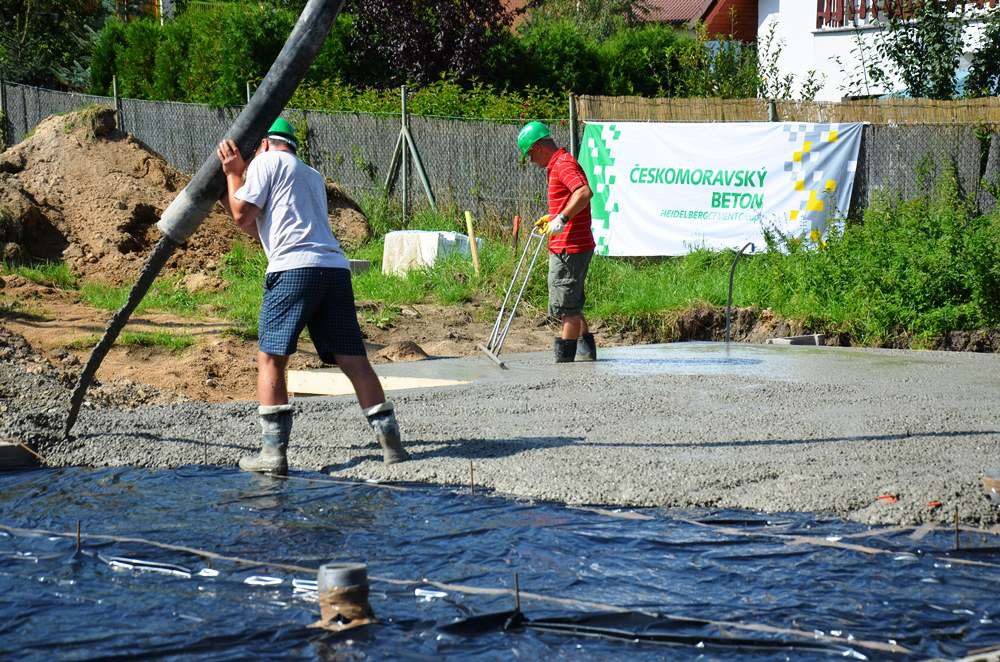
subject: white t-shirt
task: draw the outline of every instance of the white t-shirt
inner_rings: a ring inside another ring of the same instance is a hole
[[[244,184],[235,194],[236,198],[250,203],[262,210],[255,221],[268,262],[267,273],[306,267],[327,267],[350,269],[350,264],[329,226],[327,200],[323,176],[288,151],[271,150],[254,158],[247,167]]]

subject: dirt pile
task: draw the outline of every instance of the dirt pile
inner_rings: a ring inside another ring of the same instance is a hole
[[[189,180],[136,138],[115,128],[115,116],[112,108],[97,107],[45,119],[26,140],[0,154],[0,251],[5,259],[36,261],[66,261],[71,270],[87,279],[114,284],[131,283],[139,274],[144,258],[161,236],[155,225],[163,211]],[[221,259],[241,232],[218,204],[196,233],[173,254],[163,274],[219,272]],[[370,225],[356,204],[333,183],[327,182],[331,226],[347,247],[369,238]]]
[[[57,352],[49,359],[37,350],[21,335],[9,329],[5,323],[0,323],[0,438],[12,438],[37,448],[42,443],[62,438],[71,392],[81,368],[80,358],[66,351]],[[123,379],[117,379],[109,383],[96,382],[88,391],[84,407],[127,409],[149,404],[185,402],[187,398],[177,393]]]

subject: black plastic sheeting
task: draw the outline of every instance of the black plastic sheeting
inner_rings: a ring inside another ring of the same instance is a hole
[[[722,659],[898,659],[953,658],[1000,644],[1000,554],[995,549],[954,551],[954,532],[937,530],[916,541],[911,530],[872,531],[860,525],[795,513],[771,515],[730,511],[635,511],[652,519],[633,519],[553,504],[510,500],[464,489],[336,483],[321,474],[298,472],[288,479],[276,479],[225,468],[189,467],[180,470],[66,469],[0,473],[0,561],[0,659],[470,659]],[[187,551],[159,548],[140,541],[83,540],[80,554],[74,538],[13,531],[9,528],[75,532],[78,520],[83,534],[139,538],[235,557],[315,568],[328,561],[367,562],[376,624],[338,633],[307,627],[319,619],[313,574],[211,559]],[[519,612],[511,596],[478,594],[430,585],[425,580],[475,587],[513,589],[516,572],[522,593]],[[876,554],[829,546],[792,542],[776,534],[863,545],[889,552]],[[588,605],[525,598],[526,593],[579,601]],[[891,643],[906,651],[878,650],[863,642]],[[763,624],[778,630],[746,629],[734,624]],[[996,544],[966,537],[964,546]],[[597,608],[602,604],[622,607],[625,614]]]

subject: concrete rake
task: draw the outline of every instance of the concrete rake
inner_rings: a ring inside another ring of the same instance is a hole
[[[499,357],[509,329],[514,317],[516,309],[522,298],[531,274],[540,252],[545,243],[546,234],[534,227],[528,238],[518,264],[506,293],[495,323],[489,341],[485,344],[478,344],[478,348],[484,352],[488,357],[502,369],[506,369],[505,365]],[[531,259],[523,275],[517,295],[513,302],[508,306],[523,269],[526,260],[533,244],[535,247]]]

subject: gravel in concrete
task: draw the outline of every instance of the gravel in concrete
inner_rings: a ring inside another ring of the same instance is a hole
[[[981,480],[986,471],[1000,466],[1000,436],[995,407],[1000,398],[998,355],[708,343],[681,343],[601,350],[599,362],[553,365],[550,352],[504,356],[511,369],[502,371],[484,357],[378,366],[379,373],[474,380],[466,385],[392,393],[412,461],[386,467],[353,397],[295,397],[296,411],[289,458],[292,469],[319,469],[337,477],[468,485],[471,459],[477,486],[522,497],[579,504],[726,508],[827,513],[871,524],[951,523],[956,509],[965,524],[992,525],[1000,522],[1000,508],[986,497]],[[240,456],[258,448],[259,431],[255,401],[222,405],[183,403],[121,411],[85,408],[69,442],[50,438],[41,446],[45,456],[56,465],[172,467],[195,463],[235,465]],[[45,424],[45,417],[23,419],[30,425]]]

